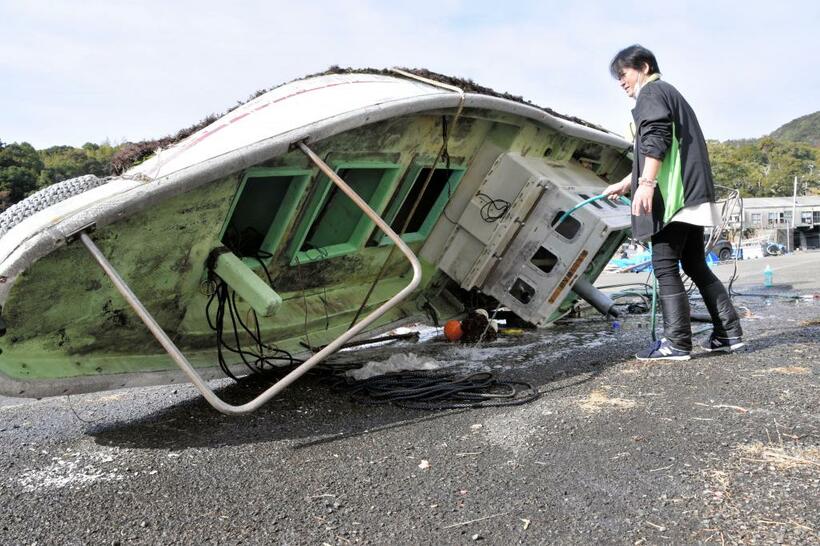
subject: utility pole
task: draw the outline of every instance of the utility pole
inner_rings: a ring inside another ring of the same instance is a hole
[[[791,227],[787,228],[787,245],[789,254],[792,250],[792,239],[796,224],[797,193],[798,176],[794,175],[794,180],[793,203]]]

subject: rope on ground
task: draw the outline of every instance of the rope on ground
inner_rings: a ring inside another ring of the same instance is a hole
[[[534,386],[526,382],[501,380],[489,372],[480,372],[467,375],[438,370],[439,371],[407,371],[390,373],[359,381],[339,378],[333,387],[350,393],[357,402],[365,404],[393,404],[405,408],[433,410],[507,406],[517,406],[533,401],[541,395]]]

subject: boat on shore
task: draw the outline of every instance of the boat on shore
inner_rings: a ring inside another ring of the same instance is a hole
[[[631,171],[630,143],[602,128],[463,82],[424,71],[342,71],[322,74],[284,84],[262,94],[110,179],[83,177],[47,188],[0,215],[1,395],[39,397],[192,380],[216,408],[231,414],[253,410],[347,341],[427,316],[439,320],[459,316],[477,305],[504,306],[522,320],[542,328],[566,313],[580,296],[603,305],[592,284],[626,237],[630,208],[604,199],[573,210]],[[218,403],[206,380],[227,373],[240,374],[268,364],[292,364],[296,358],[305,361],[262,401],[238,411]],[[251,353],[264,362],[245,361]]]

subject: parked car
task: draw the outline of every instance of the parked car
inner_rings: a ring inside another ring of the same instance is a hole
[[[731,242],[726,239],[719,239],[714,245],[711,250],[720,261],[726,261],[732,259],[733,255],[733,248]]]

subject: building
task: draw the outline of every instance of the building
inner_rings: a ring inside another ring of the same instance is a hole
[[[820,225],[820,196],[799,196],[795,207],[793,197],[747,198],[743,199],[743,227],[748,228],[783,228],[791,226],[798,228],[812,228]],[[735,213],[730,220],[733,225],[739,224],[740,218],[739,213]],[[796,214],[793,222],[792,213]]]
[[[765,240],[781,243],[787,250],[820,248],[820,196],[799,196],[795,205],[794,197],[748,198],[743,199],[743,229],[754,229]],[[740,227],[741,214],[736,209],[730,218],[730,225],[736,229]]]

